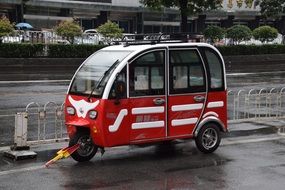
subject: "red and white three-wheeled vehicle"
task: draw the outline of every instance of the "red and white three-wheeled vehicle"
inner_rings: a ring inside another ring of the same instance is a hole
[[[123,145],[140,144],[193,138],[199,150],[205,153],[211,153],[217,149],[221,140],[220,132],[227,132],[227,97],[224,60],[218,50],[214,47],[205,43],[169,43],[118,45],[106,47],[92,54],[79,68],[75,74],[69,87],[65,102],[65,117],[67,129],[70,139],[69,147],[77,144],[81,145],[71,156],[78,162],[90,160],[96,153],[99,148],[111,147]]]

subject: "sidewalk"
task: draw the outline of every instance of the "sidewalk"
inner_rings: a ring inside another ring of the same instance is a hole
[[[237,144],[243,143],[258,142],[278,139],[283,138],[285,138],[285,120],[282,120],[278,119],[280,120],[263,121],[247,122],[243,122],[231,124],[230,123],[228,128],[229,132],[223,135],[222,144],[222,145]]]

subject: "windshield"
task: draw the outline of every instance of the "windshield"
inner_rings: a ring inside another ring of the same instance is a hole
[[[91,56],[80,69],[77,73],[72,83],[70,90],[70,94],[90,95],[92,92],[92,96],[101,97],[106,84],[110,76],[117,66],[127,55],[131,53],[130,51],[107,51],[101,50]]]

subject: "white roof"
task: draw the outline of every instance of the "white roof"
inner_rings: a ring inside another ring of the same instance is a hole
[[[183,47],[187,46],[191,47],[193,46],[204,47],[208,47],[216,50],[216,48],[209,44],[205,43],[158,43],[158,44],[136,45],[131,45],[131,44],[127,46],[121,45],[115,45],[106,47],[101,50],[120,51],[120,50],[133,51],[141,51],[146,50],[152,48],[167,47],[171,46],[172,47]]]

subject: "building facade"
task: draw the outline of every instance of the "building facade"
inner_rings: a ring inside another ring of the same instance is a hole
[[[24,22],[28,22],[37,29],[52,28],[62,20],[71,19],[75,18],[81,25],[85,29],[95,28],[109,20],[116,22],[123,29],[125,33],[145,33],[168,32],[178,32],[180,29],[180,14],[178,9],[172,8],[173,9],[165,8],[158,12],[145,7],[137,0],[0,0],[0,15],[6,15],[13,23]],[[265,23],[261,18],[258,5],[255,0],[224,0],[221,8],[213,11],[209,11],[201,14],[188,17],[188,22],[187,27],[189,32],[196,33],[200,33],[209,25],[218,25],[227,28],[233,25],[238,24],[246,25],[253,29]],[[285,17],[281,17],[280,19],[267,21],[267,23],[277,28],[280,33],[284,34]]]

